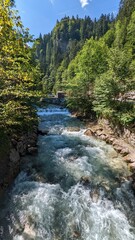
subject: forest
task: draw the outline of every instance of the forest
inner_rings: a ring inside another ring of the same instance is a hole
[[[133,125],[135,121],[135,106],[134,101],[126,99],[126,95],[134,95],[135,85],[135,4],[134,0],[120,0],[119,11],[115,18],[113,14],[105,15],[102,14],[100,18],[92,20],[89,16],[84,19],[80,19],[79,16],[70,18],[68,17],[63,18],[60,22],[58,20],[56,25],[50,34],[40,35],[34,45],[36,49],[35,56],[35,60],[39,59],[41,72],[44,74],[42,81],[43,90],[44,94],[52,93],[56,94],[59,89],[65,92],[67,97],[67,104],[69,108],[83,116],[89,118],[92,114],[98,118],[108,118],[112,123],[127,127]]]
[[[117,14],[103,14],[97,19],[92,19],[89,15],[82,18],[78,16],[66,16],[58,20],[50,33],[46,34],[39,34],[38,38],[31,35],[29,29],[24,27],[19,13],[16,9],[17,0],[0,0],[0,132],[0,240],[7,240],[125,240],[135,240],[135,234],[135,0],[120,0],[119,10]],[[44,15],[53,9],[53,14],[58,7],[50,0],[39,1],[18,1],[26,5],[33,14],[40,9],[39,14]],[[113,8],[113,0],[109,1],[99,0],[88,1],[56,0],[62,7],[68,6],[72,7],[72,2],[76,2],[81,10],[77,9],[79,12],[85,10],[81,8],[85,5],[91,6],[94,2],[102,4],[108,3]],[[36,18],[34,14],[34,29],[36,30],[36,21],[41,24],[40,19]],[[46,100],[58,100],[58,104],[48,104]],[[59,94],[64,96],[63,104],[59,105]]]
[[[0,78],[1,82],[0,89],[0,131],[2,135],[4,131],[6,134],[11,135],[16,132],[21,132],[29,130],[37,120],[35,110],[33,106],[41,96],[46,96],[51,93],[55,94],[59,90],[65,91],[67,101],[67,105],[71,110],[76,111],[83,116],[90,118],[92,114],[97,118],[107,118],[115,124],[119,124],[123,126],[129,126],[134,124],[135,120],[135,106],[134,102],[126,99],[126,95],[134,92],[135,86],[135,4],[134,0],[121,0],[118,13],[115,18],[113,14],[103,15],[98,19],[92,20],[88,15],[83,19],[76,16],[71,17],[65,16],[61,21],[57,21],[56,25],[50,34],[41,35],[35,41],[29,33],[29,29],[23,27],[20,16],[14,7],[15,2],[10,0],[2,0],[0,4]]]

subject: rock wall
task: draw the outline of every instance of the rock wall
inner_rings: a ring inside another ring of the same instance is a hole
[[[33,128],[32,132],[29,132],[20,137],[16,136],[16,135],[12,137],[12,138],[10,141],[10,145],[9,150],[4,158],[0,158],[0,166],[1,164],[0,171],[0,196],[6,188],[10,185],[19,172],[20,168],[21,157],[26,155],[27,154],[33,155],[33,154],[37,153],[38,150],[37,145],[37,141],[38,133],[37,126],[33,126]]]

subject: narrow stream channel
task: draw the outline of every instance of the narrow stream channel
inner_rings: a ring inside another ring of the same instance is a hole
[[[99,140],[84,135],[85,128],[81,122],[75,118],[71,116],[67,109],[62,109],[54,106],[46,109],[38,109],[38,114],[40,118],[39,128],[49,132],[44,136],[39,136],[38,142],[39,152],[35,157],[29,157],[23,166],[21,172],[16,179],[11,190],[8,194],[7,198],[1,207],[0,222],[0,240],[76,240],[135,240],[135,197],[131,189],[130,182],[126,180],[126,176],[130,175],[126,166],[111,146]]]

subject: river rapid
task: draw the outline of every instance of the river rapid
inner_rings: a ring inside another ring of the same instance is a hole
[[[20,173],[16,179],[11,189],[0,206],[0,240],[76,240],[135,240],[135,197],[132,191],[130,182],[126,177],[130,175],[126,166],[111,146],[102,141],[84,135],[85,127],[80,121],[70,115],[67,109],[51,106],[47,108],[38,109],[38,114],[40,119],[39,128],[49,134],[38,137],[38,145],[39,151],[37,155],[32,157],[30,156],[24,159]]]

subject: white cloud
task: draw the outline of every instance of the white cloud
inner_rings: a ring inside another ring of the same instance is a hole
[[[90,0],[80,0],[81,6],[83,8],[89,4]]]

